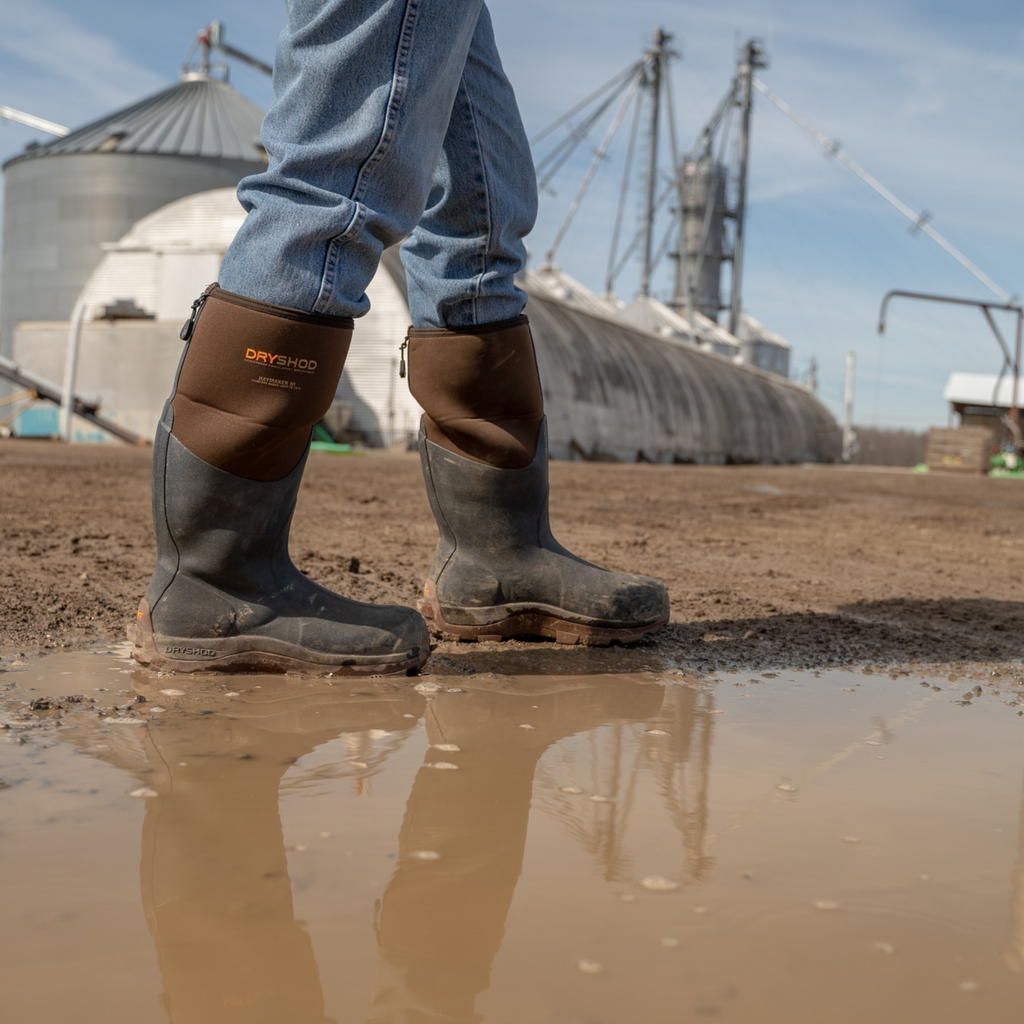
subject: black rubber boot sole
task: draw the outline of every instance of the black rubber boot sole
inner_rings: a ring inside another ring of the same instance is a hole
[[[429,645],[386,656],[374,656],[311,652],[302,646],[273,638],[242,636],[212,639],[200,639],[167,637],[154,633],[148,604],[143,600],[137,613],[136,621],[128,625],[127,634],[133,645],[132,656],[136,662],[154,671],[180,673],[207,672],[296,672],[305,675],[361,676],[403,674],[417,671],[429,658]]]
[[[526,604],[497,606],[489,609],[475,608],[452,609],[460,619],[471,615],[486,620],[475,624],[461,624],[449,621],[437,598],[436,583],[428,580],[424,586],[424,596],[416,605],[432,631],[444,637],[464,641],[500,641],[530,636],[550,639],[562,644],[601,647],[616,644],[630,644],[663,628],[669,622],[670,610],[666,603],[663,615],[650,624],[624,627],[612,627],[581,621],[562,609]]]

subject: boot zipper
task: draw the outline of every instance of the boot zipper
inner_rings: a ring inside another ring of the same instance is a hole
[[[406,352],[409,342],[408,335],[400,346],[400,353],[399,376],[401,379],[405,379],[407,375]]]
[[[211,285],[193,302],[191,312],[189,318],[182,327],[179,336],[182,341],[190,341],[199,316],[210,294],[217,285]]]

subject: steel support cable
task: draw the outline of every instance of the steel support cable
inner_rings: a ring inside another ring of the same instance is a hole
[[[928,223],[926,213],[919,214],[914,211],[859,165],[842,150],[838,141],[828,139],[758,79],[752,78],[752,84],[771,102],[824,148],[828,154],[834,156],[913,223],[916,228],[928,236],[1006,304],[1012,304],[1015,298],[1000,287],[958,249]]]
[[[681,259],[685,259],[685,250],[681,224],[682,207],[684,199],[685,181],[679,161],[673,102],[670,78],[670,62],[666,60],[663,67],[662,87],[665,94],[666,102],[672,172],[669,185],[677,189],[678,193],[680,219],[679,223],[678,244]],[[652,274],[656,270],[667,251],[672,239],[674,226],[671,222],[663,237],[662,243],[656,251],[651,270]]]
[[[642,228],[634,237],[630,245],[613,271],[613,278],[617,277],[624,267],[628,260],[634,253],[639,245],[645,233]],[[677,186],[674,176],[670,183],[661,194],[657,200],[654,207],[654,213],[657,214],[664,205],[666,201],[673,191]]]
[[[675,184],[679,161],[676,143],[676,129],[673,123],[672,96],[668,81],[669,60],[667,51],[660,46],[656,51],[656,61],[652,62],[651,69],[654,79],[651,95],[651,135],[648,162],[647,215],[644,219],[644,246],[643,267],[640,273],[640,295],[650,295],[650,281],[669,246],[672,230],[670,223],[663,246],[652,251],[654,228],[654,190],[657,177],[657,164],[658,106],[664,92],[669,116],[669,136],[672,158],[672,173],[669,184]]]
[[[646,55],[614,77],[584,99],[535,136],[529,140],[529,145],[532,147],[579,112],[587,107],[607,90],[636,75],[647,63]]]
[[[677,169],[679,164],[674,109],[670,77],[670,62],[665,60],[663,70],[663,88],[665,93],[668,119],[669,137],[673,171]]]
[[[629,187],[640,124],[641,103],[638,94],[634,109],[634,113],[620,193],[609,256],[606,278],[606,294],[612,294],[614,281],[613,270]]]
[[[687,154],[685,159],[695,159],[699,158],[698,147],[704,148],[707,144],[707,140],[718,130],[720,122],[730,111],[734,102],[736,90],[736,79],[734,78],[727,92],[700,133],[698,142]]]
[[[663,234],[661,242],[655,251],[655,253],[651,268],[652,274],[657,268],[664,257],[673,238],[673,227],[675,226],[670,223]],[[670,179],[670,187],[676,187],[676,180],[674,176]]]
[[[682,226],[683,186],[679,157],[676,130],[672,87],[670,70],[672,62],[665,60],[663,80],[665,92],[673,176],[679,192],[678,201],[678,229],[676,234],[678,258],[685,263],[685,250]],[[671,243],[672,229],[671,223],[664,242],[665,251]],[[660,249],[655,259],[655,266],[659,264],[665,252]]]
[[[598,167],[602,161],[641,82],[637,78],[631,85],[624,100],[612,121],[584,179],[573,201],[550,249],[547,254],[547,261],[553,262],[555,254],[565,235],[592,181]]]
[[[675,224],[670,223],[664,233],[661,243],[655,253],[655,257],[652,263],[652,274],[658,267],[661,261],[665,256],[673,240]],[[675,188],[678,189],[677,177],[673,175],[669,183],[669,189]]]
[[[583,124],[577,127],[535,166],[538,177],[546,170],[546,174],[538,183],[538,189],[545,190],[550,182],[575,151],[578,146],[589,134],[591,130],[621,93],[629,85],[628,81],[621,90],[614,93],[597,109],[591,114]],[[554,166],[547,171],[548,165],[555,161]]]
[[[665,190],[660,195],[655,206],[655,213],[659,212],[671,194],[672,189],[677,189],[680,204],[684,203],[687,194],[692,185],[692,179],[685,178],[682,174],[681,169],[677,168],[676,173],[670,178]],[[610,280],[618,275],[624,267],[626,261],[639,244],[644,232],[642,230],[637,232],[629,248],[623,258],[615,267],[609,279]],[[671,226],[668,234],[659,251],[655,264],[663,257],[670,240]]]

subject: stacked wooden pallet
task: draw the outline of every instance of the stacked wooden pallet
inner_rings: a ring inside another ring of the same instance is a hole
[[[925,461],[930,471],[945,471],[971,473],[986,473],[989,466],[989,455],[993,440],[991,432],[985,427],[972,426],[957,428],[930,428]]]

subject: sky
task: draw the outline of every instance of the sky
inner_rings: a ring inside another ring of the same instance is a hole
[[[688,150],[731,81],[741,40],[762,39],[770,65],[757,73],[765,84],[914,210],[929,210],[931,223],[1010,295],[1024,295],[1024,6],[1013,0],[719,0],[697,4],[682,0],[491,0],[490,8],[503,61],[530,137],[641,55],[659,26],[673,36],[672,86],[680,149]],[[798,378],[817,362],[820,398],[840,417],[847,350],[856,352],[854,420],[863,425],[919,429],[948,422],[942,390],[951,372],[998,373],[1003,359],[980,311],[902,300],[893,302],[884,336],[876,332],[881,297],[892,288],[992,300],[994,295],[758,94],[753,115],[743,287],[744,309],[792,344],[791,374]],[[0,103],[74,128],[171,84],[197,31],[214,18],[224,22],[228,42],[269,62],[285,16],[283,0],[133,0],[5,0],[0,6]],[[561,268],[596,291],[602,291],[625,145],[611,150],[556,257]],[[543,196],[537,226],[526,242],[536,263],[547,252],[599,139],[595,138]],[[264,109],[271,99],[269,80],[237,62],[230,70],[233,86]],[[0,118],[0,159],[7,160],[43,134]],[[615,285],[620,298],[632,300],[638,278],[634,262]],[[654,280],[655,295],[669,297],[668,266]],[[1015,319],[1005,314],[999,326],[1012,343]],[[626,226],[637,223],[638,203],[629,200]]]

